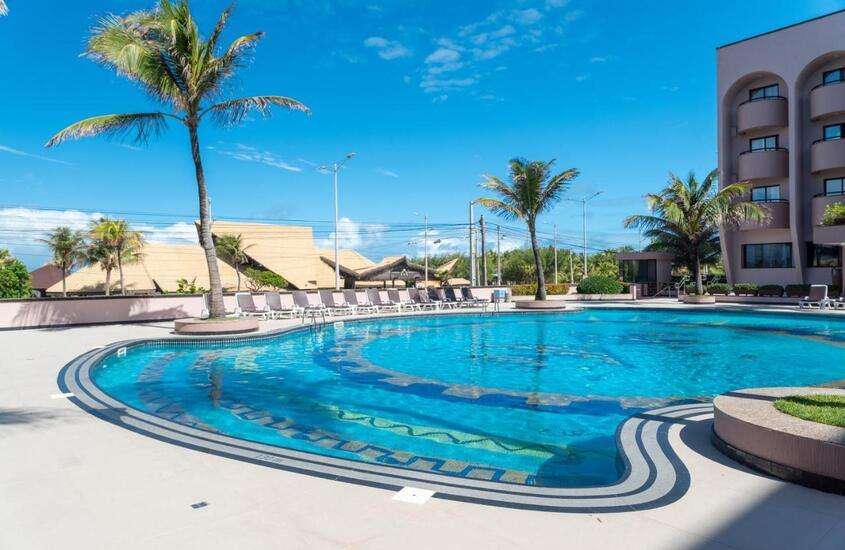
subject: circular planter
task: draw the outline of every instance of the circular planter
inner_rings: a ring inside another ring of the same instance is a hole
[[[722,452],[737,461],[776,477],[825,491],[845,494],[845,428],[812,422],[788,415],[775,409],[773,403],[777,398],[793,395],[828,394],[845,395],[845,390],[829,388],[788,387],[784,388],[765,388],[737,390],[718,396],[714,401],[713,441]]]
[[[566,300],[520,300],[518,301],[514,301],[515,308],[522,310],[561,310],[566,309]]]
[[[681,297],[681,301],[686,304],[716,304],[716,299],[715,295],[685,295]]]
[[[197,335],[210,335],[237,334],[257,331],[259,327],[258,319],[254,318],[231,318],[210,320],[206,319],[179,319],[174,322],[175,330],[176,334]]]

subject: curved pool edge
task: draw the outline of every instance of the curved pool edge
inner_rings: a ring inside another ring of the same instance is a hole
[[[617,445],[625,467],[623,475],[613,484],[595,487],[565,488],[527,486],[451,476],[374,463],[338,458],[259,443],[191,427],[131,407],[107,395],[95,385],[89,373],[102,359],[124,347],[146,344],[213,343],[262,339],[310,329],[309,325],[289,327],[247,336],[208,338],[156,338],[121,341],[82,354],[63,367],[58,375],[58,384],[63,393],[73,393],[72,402],[87,412],[118,426],[155,439],[198,451],[292,472],[391,490],[409,486],[432,490],[438,498],[507,507],[571,513],[617,512],[660,507],[675,501],[686,493],[690,482],[689,473],[669,443],[669,431],[674,426],[712,418],[712,403],[697,402],[666,406],[632,416],[620,425],[616,432]]]

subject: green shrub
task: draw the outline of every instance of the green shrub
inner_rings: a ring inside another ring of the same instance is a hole
[[[9,258],[0,264],[0,298],[12,299],[31,298],[31,290],[29,273],[25,265],[20,261],[14,258]]]
[[[738,283],[733,286],[733,290],[736,295],[740,295],[753,296],[757,294],[758,288],[756,284],[750,283]]]
[[[537,284],[520,284],[511,286],[512,295],[517,296],[532,296],[536,294]],[[548,295],[563,295],[568,294],[570,286],[569,283],[562,283],[558,284],[546,284],[546,290]]]
[[[726,295],[730,293],[731,289],[730,285],[723,283],[710,283],[706,288],[707,293],[712,294]]]
[[[784,290],[782,286],[774,284],[760,285],[757,290],[757,295],[760,296],[779,297],[783,295]]]
[[[200,286],[196,285],[196,277],[194,277],[190,282],[185,278],[180,278],[176,280],[177,285],[176,294],[202,294],[208,291]]]
[[[821,225],[826,226],[845,225],[845,203],[839,201],[826,205],[822,220]]]
[[[288,283],[283,277],[272,271],[253,268],[247,268],[245,271],[247,287],[253,292],[257,292],[264,289],[268,289],[279,290],[287,287]]]
[[[806,284],[790,284],[785,286],[785,290],[786,296],[791,297],[799,297],[799,298],[809,295],[810,285]]]
[[[586,277],[579,282],[577,286],[577,290],[579,294],[619,294],[623,292],[623,284],[615,278],[610,276],[595,275]]]

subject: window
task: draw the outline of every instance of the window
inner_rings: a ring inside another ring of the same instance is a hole
[[[777,149],[779,140],[777,135],[772,136],[768,136],[757,138],[749,139],[749,147],[750,151],[772,150]]]
[[[742,252],[742,262],[743,268],[749,269],[764,268],[793,268],[792,257],[791,243],[767,243],[765,244],[749,244],[743,245]]]
[[[845,178],[833,178],[824,180],[825,188],[825,195],[840,195],[845,194]]]
[[[624,282],[645,283],[652,283],[657,281],[656,268],[656,260],[624,260],[620,262],[620,272]]]
[[[763,99],[775,97],[779,97],[779,86],[780,85],[776,84],[756,88],[749,90],[749,101],[753,101]]]
[[[842,266],[840,250],[840,247],[836,245],[821,245],[811,242],[807,242],[807,267],[837,268]]]
[[[837,140],[843,138],[843,124],[836,124],[824,126],[823,131],[823,138],[825,141],[830,140]]]
[[[839,67],[838,69],[827,71],[823,73],[823,84],[831,84],[841,82],[845,79],[845,69]]]
[[[755,202],[763,202],[776,201],[780,199],[780,186],[774,185],[775,186],[755,187],[751,190],[751,200]]]

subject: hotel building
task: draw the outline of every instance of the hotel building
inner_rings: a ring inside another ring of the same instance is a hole
[[[845,225],[821,224],[827,205],[838,202],[845,204],[845,14],[845,10],[723,46],[717,49],[717,80],[719,173],[722,185],[738,182],[749,182],[748,199],[766,205],[771,217],[766,223],[747,223],[722,230],[722,250],[728,281],[767,284],[820,283],[840,285],[842,281],[842,247],[845,243]]]

